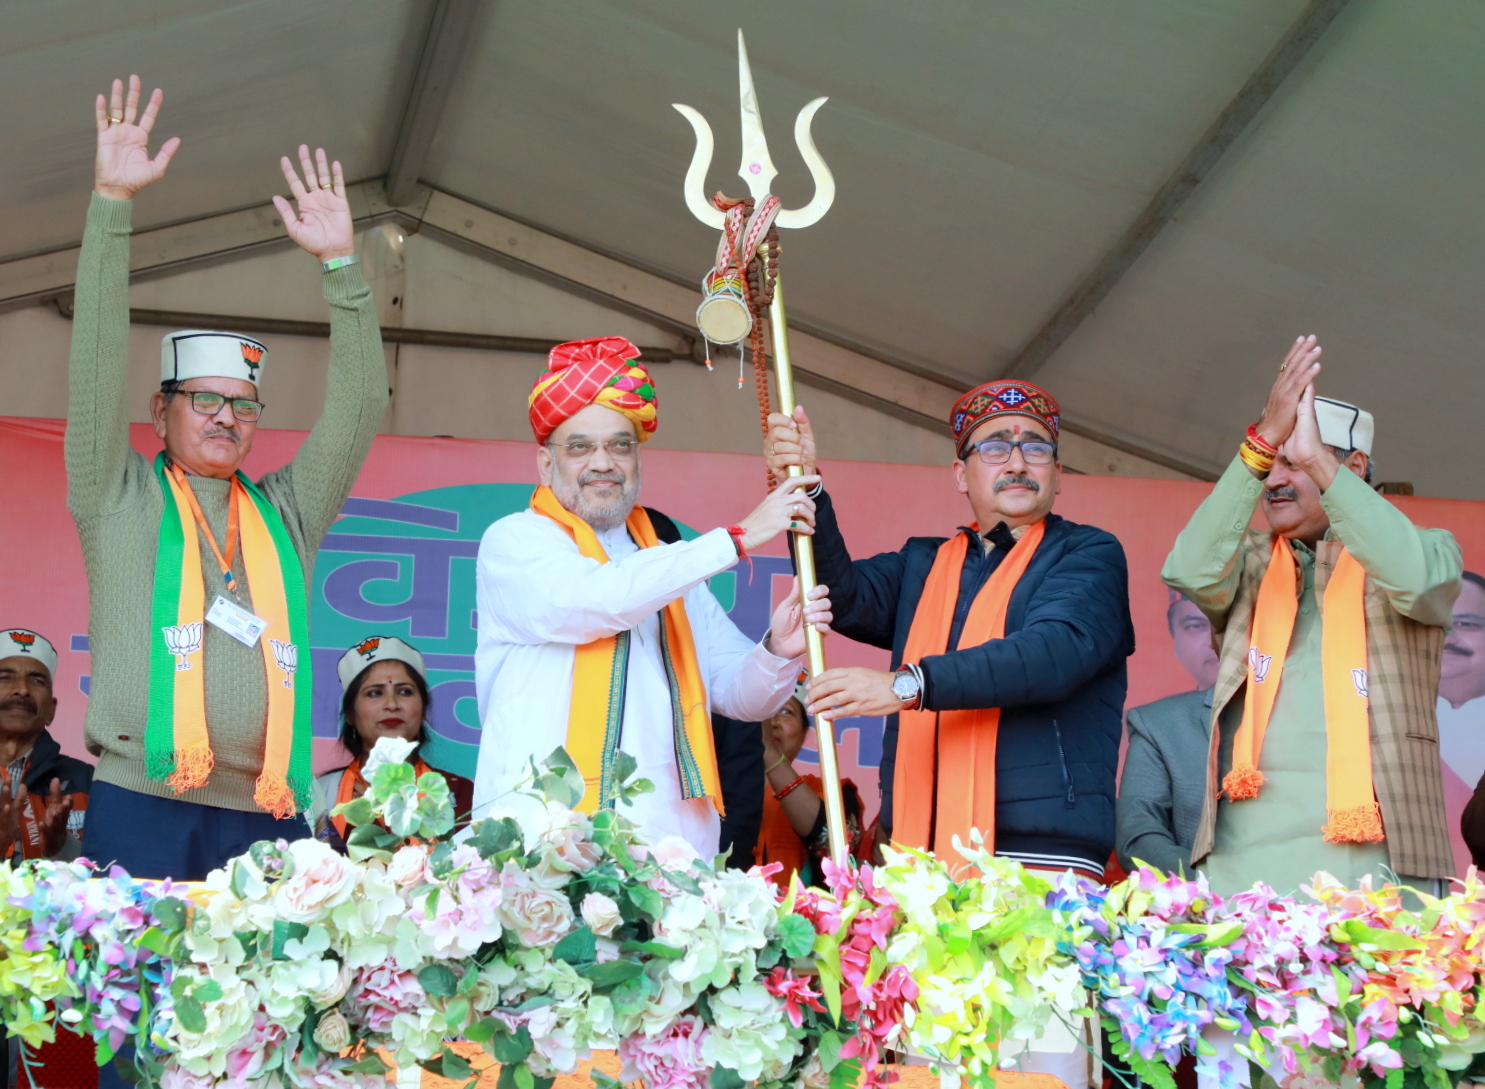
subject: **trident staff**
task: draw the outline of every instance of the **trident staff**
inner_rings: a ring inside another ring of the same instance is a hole
[[[740,173],[752,197],[751,217],[741,203],[720,196],[709,202],[704,193],[706,174],[715,148],[709,124],[695,108],[680,104],[673,105],[694,127],[697,144],[685,181],[686,206],[703,224],[725,232],[716,274],[708,277],[708,296],[698,314],[733,300],[733,324],[714,340],[725,343],[740,341],[750,333],[761,338],[752,315],[736,312],[746,303],[738,272],[760,257],[760,281],[772,289],[768,312],[781,412],[792,415],[796,404],[783,287],[778,271],[778,246],[764,246],[772,226],[794,229],[809,227],[821,219],[834,201],[835,181],[812,140],[810,128],[814,115],[828,99],[819,97],[802,108],[795,123],[795,140],[815,182],[815,195],[808,205],[796,210],[784,209],[769,190],[776,171],[769,154],[742,31],[738,32],[742,146]],[[847,860],[846,829],[833,725],[821,714],[816,720],[831,856],[838,865]],[[817,583],[812,543],[806,535],[793,539],[801,590],[806,599]],[[806,626],[808,670],[813,678],[826,670],[822,635],[812,626]],[[789,476],[799,476],[802,471],[798,465],[789,467]]]

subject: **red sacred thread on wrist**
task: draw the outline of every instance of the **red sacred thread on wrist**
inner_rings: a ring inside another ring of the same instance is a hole
[[[797,777],[790,783],[781,789],[773,791],[776,800],[782,802],[786,796],[802,785],[806,782],[805,777],[801,775]]]
[[[1250,425],[1247,429],[1246,435],[1248,439],[1254,443],[1259,449],[1268,454],[1277,455],[1278,449],[1268,442],[1257,432],[1256,425]]]
[[[739,558],[746,561],[751,575],[752,562],[743,542],[746,532],[742,527],[736,525],[728,526],[726,531],[732,539]]]

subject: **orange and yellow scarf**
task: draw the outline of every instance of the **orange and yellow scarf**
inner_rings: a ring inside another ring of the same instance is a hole
[[[146,775],[166,781],[179,793],[207,784],[214,764],[205,710],[204,623],[207,603],[197,524],[188,482],[168,469],[163,451],[153,465],[164,497],[154,576],[149,681],[149,713],[145,733]],[[255,613],[270,624],[258,640],[267,676],[267,725],[263,768],[255,786],[254,801],[264,810],[281,819],[309,807],[313,785],[311,758],[312,737],[307,595],[302,565],[281,517],[254,484],[239,472],[233,479],[231,500],[240,520],[242,557]],[[301,676],[296,666],[302,649],[306,667]]]
[[[1382,818],[1373,787],[1370,743],[1364,569],[1354,557],[1342,549],[1326,587],[1322,603],[1322,677],[1327,739],[1326,781],[1328,818],[1322,830],[1326,841],[1336,843],[1381,842],[1384,838]],[[1229,800],[1238,801],[1256,797],[1263,782],[1260,760],[1265,733],[1277,695],[1298,607],[1298,565],[1288,540],[1275,538],[1270,563],[1259,588],[1252,625],[1243,716],[1233,744],[1231,769],[1222,782]]]
[[[996,750],[1000,708],[945,711],[905,711],[900,714],[894,786],[893,840],[950,859],[955,834],[967,844],[971,827],[981,831],[986,845],[993,851],[996,789]],[[939,547],[916,610],[904,649],[903,662],[918,663],[928,655],[945,654],[970,538],[962,532]],[[1009,600],[1044,536],[1045,521],[1028,526],[972,602],[959,642],[962,649],[1004,637]]]
[[[566,748],[583,778],[587,789],[577,809],[589,813],[612,803],[615,793],[614,770],[622,732],[630,632],[626,631],[576,647]],[[662,655],[671,693],[673,735],[682,792],[685,798],[707,797],[720,814],[723,806],[707,696],[683,596],[666,605],[660,614]],[[603,564],[610,561],[591,526],[562,507],[550,489],[542,485],[533,493],[532,509],[561,525],[576,544],[581,555]],[[660,545],[645,509],[636,505],[625,525],[641,549]]]

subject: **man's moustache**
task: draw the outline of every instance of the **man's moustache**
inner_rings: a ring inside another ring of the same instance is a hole
[[[28,696],[17,696],[0,702],[0,712],[17,710],[21,710],[34,715],[38,712],[38,706],[35,700]]]
[[[1269,501],[1284,499],[1297,501],[1299,498],[1297,491],[1293,486],[1286,485],[1265,490],[1265,498]]]
[[[240,441],[240,437],[235,430],[217,427],[213,427],[204,432],[202,436],[203,440],[218,437],[225,437],[236,443]]]
[[[580,487],[599,480],[609,481],[621,485],[626,483],[627,478],[622,472],[614,471],[608,471],[602,472],[594,471],[581,474],[578,481]]]
[[[1006,488],[1017,485],[1026,487],[1035,493],[1039,493],[1041,486],[1032,478],[1023,474],[1017,474],[999,479],[994,486],[993,493],[997,494]]]
[[[1443,648],[1444,653],[1448,653],[1462,656],[1471,657],[1475,654],[1473,651],[1457,643],[1447,640]]]

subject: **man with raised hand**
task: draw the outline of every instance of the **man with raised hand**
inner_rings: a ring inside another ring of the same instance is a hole
[[[655,789],[621,811],[653,839],[680,836],[707,861],[718,851],[722,796],[709,712],[754,723],[774,713],[791,697],[805,652],[804,621],[796,592],[774,612],[769,633],[757,644],[746,638],[721,608],[705,583],[784,531],[811,533],[814,504],[801,492],[814,478],[787,480],[738,524],[685,541],[667,516],[639,505],[642,445],[657,428],[657,393],[634,345],[618,336],[557,345],[529,397],[540,483],[529,508],[495,522],[481,539],[477,562],[478,630],[476,681],[483,729],[475,785],[475,816],[484,817],[508,808],[523,816],[535,811],[520,789],[532,763],[564,746],[585,781],[584,812],[613,804],[621,751],[632,757]],[[816,588],[806,619],[823,631],[831,620],[824,586]]]
[[[1280,368],[1260,421],[1252,426],[1228,469],[1182,531],[1162,570],[1165,582],[1203,609],[1222,641],[1210,740],[1206,751],[1204,804],[1190,856],[1222,896],[1265,882],[1281,893],[1296,891],[1321,869],[1351,888],[1368,875],[1428,888],[1453,870],[1443,796],[1435,709],[1443,643],[1462,574],[1461,550],[1450,532],[1419,528],[1369,486],[1374,425],[1371,415],[1352,405],[1315,395],[1321,349],[1313,336],[1298,338]],[[1267,525],[1248,527],[1260,505]]]
[[[258,840],[308,835],[301,813],[311,799],[311,677],[306,590],[319,544],[352,487],[388,402],[385,366],[373,298],[356,265],[353,227],[340,165],[300,147],[301,178],[286,157],[280,164],[298,208],[275,196],[288,235],[320,263],[332,327],[326,410],[291,463],[253,483],[240,472],[264,409],[258,386],[266,348],[250,337],[206,331],[175,332],[163,338],[161,389],[151,397],[150,415],[165,449],[151,460],[130,449],[127,398],[129,239],[133,196],[162,177],[181,143],[172,137],[152,158],[146,148],[164,96],[157,88],[141,112],[139,78],[98,97],[95,184],[77,274],[66,452],[70,509],[78,526],[89,580],[92,683],[86,725],[88,748],[100,757],[90,805],[88,856],[101,863],[118,862],[137,877],[199,879]]]

